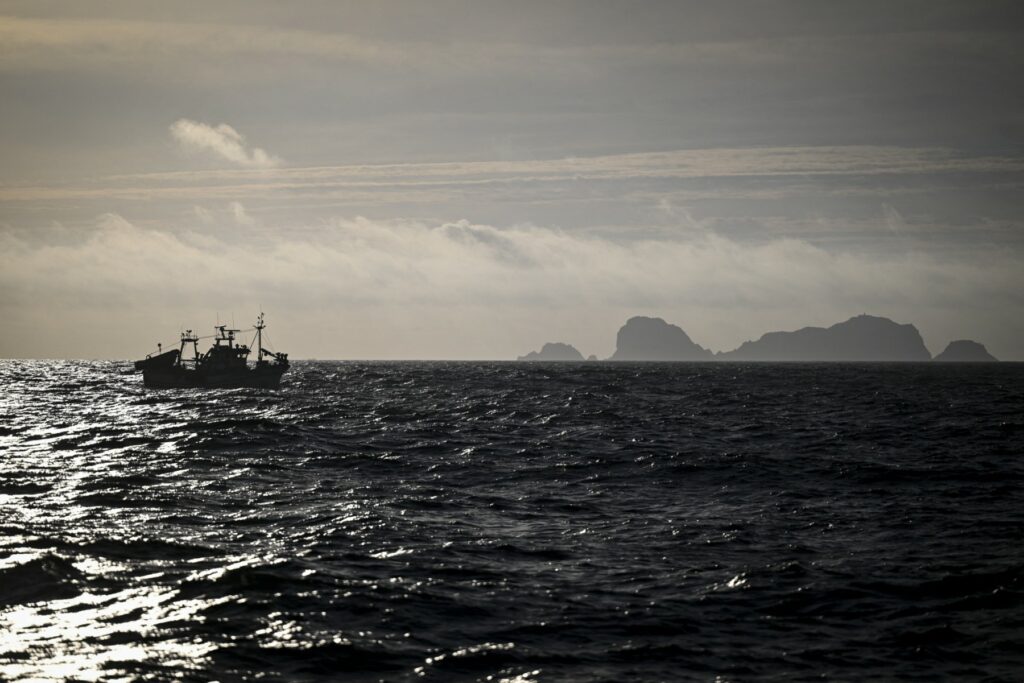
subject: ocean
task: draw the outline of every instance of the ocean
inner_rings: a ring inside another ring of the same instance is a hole
[[[146,390],[128,362],[7,361],[0,362],[0,675],[7,681],[600,681],[1023,680],[1024,664],[1024,364],[874,364],[350,362],[295,362],[278,390]]]

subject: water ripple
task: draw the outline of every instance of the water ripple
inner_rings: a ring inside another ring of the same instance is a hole
[[[924,679],[1019,680],[1024,671],[1024,460],[1024,367],[1013,364],[979,367],[918,364],[728,364],[296,363],[280,391],[145,390],[127,363],[0,360],[0,679],[62,680],[509,681]]]

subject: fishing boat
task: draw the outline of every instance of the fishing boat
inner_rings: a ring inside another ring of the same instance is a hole
[[[200,356],[198,344],[201,338],[188,329],[181,334],[180,347],[166,352],[158,344],[158,352],[134,363],[135,370],[143,372],[143,386],[154,388],[278,388],[282,375],[289,369],[288,355],[263,348],[264,317],[261,312],[254,327],[257,356],[254,364],[249,364],[250,346],[236,343],[235,336],[240,330],[221,325],[216,326],[213,344],[207,352]],[[186,349],[191,344],[192,358],[184,358]]]

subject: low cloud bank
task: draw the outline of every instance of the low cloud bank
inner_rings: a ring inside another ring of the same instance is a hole
[[[530,225],[504,229],[462,221],[435,223],[340,218],[318,226],[299,226],[270,235],[240,235],[251,226],[240,204],[219,230],[173,232],[136,225],[113,213],[100,217],[92,233],[75,243],[31,242],[0,232],[0,287],[6,295],[0,309],[19,331],[40,323],[58,329],[84,313],[111,329],[131,328],[148,319],[139,311],[174,310],[176,315],[200,316],[216,310],[276,309],[294,330],[289,350],[297,356],[340,357],[510,357],[555,338],[570,340],[586,353],[607,354],[617,328],[629,314],[656,314],[681,325],[697,343],[726,350],[767,330],[834,322],[864,311],[919,324],[934,352],[955,336],[979,336],[998,356],[1021,357],[1024,351],[1005,321],[1024,312],[1019,259],[993,252],[956,260],[911,252],[882,259],[854,253],[832,253],[799,240],[781,239],[755,245],[738,242],[708,233],[687,240],[650,239],[627,242]],[[16,332],[5,340],[1,355],[33,355]],[[136,350],[118,346],[113,333],[95,355],[130,357]],[[77,355],[71,339],[60,355]],[[337,345],[320,332],[343,335]]]

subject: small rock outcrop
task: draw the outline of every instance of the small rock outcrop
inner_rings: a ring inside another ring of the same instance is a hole
[[[918,330],[911,324],[899,324],[883,317],[860,315],[827,328],[807,327],[793,332],[769,332],[756,341],[748,341],[733,351],[718,354],[717,358],[723,360],[764,361],[928,361],[931,357]]]
[[[585,359],[580,352],[571,345],[562,343],[545,343],[540,351],[533,351],[523,356],[517,358],[518,361],[582,361]]]
[[[694,343],[682,329],[659,318],[641,317],[637,316],[629,319],[619,331],[617,337],[616,352],[610,357],[611,361],[698,361],[713,360],[714,356],[711,352]]]
[[[949,343],[945,350],[932,360],[942,362],[995,362],[998,360],[988,352],[983,344],[970,340],[957,340]]]

